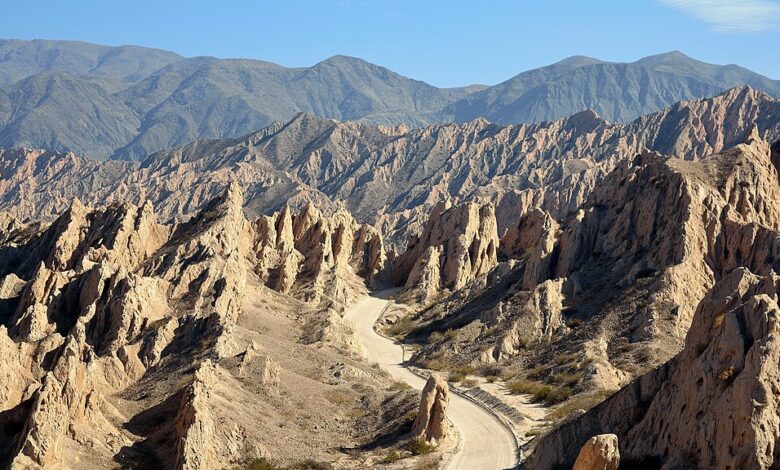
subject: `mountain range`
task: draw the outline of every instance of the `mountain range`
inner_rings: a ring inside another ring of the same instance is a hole
[[[613,63],[575,56],[552,65],[525,72],[491,87],[479,85],[444,89],[402,76],[390,70],[353,57],[335,56],[309,67],[290,68],[258,60],[201,57],[185,58],[171,52],[132,46],[111,47],[71,41],[1,40],[0,45],[0,147],[26,147],[75,152],[90,158],[140,160],[155,152],[204,138],[235,138],[277,122],[286,122],[302,111],[324,118],[393,126],[401,124],[412,127],[451,122],[462,123],[481,117],[500,124],[536,123],[568,116],[589,109],[610,122],[627,122],[680,101],[712,96],[734,86],[747,85],[773,96],[780,96],[780,83],[735,65],[718,66],[701,62],[677,52],[648,57],[632,63]]]

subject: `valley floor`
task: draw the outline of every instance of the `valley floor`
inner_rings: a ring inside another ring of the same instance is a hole
[[[515,437],[510,430],[493,415],[480,406],[457,394],[452,394],[447,414],[460,436],[460,441],[453,455],[445,457],[445,470],[468,469],[504,469],[513,468],[517,463],[518,444]],[[422,390],[426,381],[408,369],[404,364],[404,351],[399,343],[375,333],[374,325],[391,301],[385,291],[362,299],[346,312],[343,318],[355,328],[356,336],[368,359],[377,363],[395,379],[408,383],[415,389]]]

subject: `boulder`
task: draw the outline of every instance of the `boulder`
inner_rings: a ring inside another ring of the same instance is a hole
[[[574,465],[573,470],[617,470],[619,465],[620,457],[618,447],[618,439],[616,435],[612,434],[602,434],[590,438],[582,448]]]

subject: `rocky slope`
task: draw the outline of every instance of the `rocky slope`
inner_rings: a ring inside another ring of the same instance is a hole
[[[679,352],[691,325],[696,305],[714,285],[738,267],[767,276],[779,269],[778,234],[780,223],[778,171],[768,144],[754,132],[746,142],[718,155],[692,162],[646,153],[620,165],[602,181],[579,210],[560,224],[543,211],[531,211],[506,232],[499,245],[500,263],[485,276],[472,278],[453,294],[438,290],[438,297],[422,299],[424,309],[410,317],[414,324],[406,339],[424,344],[413,360],[422,365],[450,368],[460,365],[497,365],[508,378],[535,380],[538,386],[559,387],[560,394],[613,391]]]
[[[263,455],[289,462],[312,456],[330,461],[339,447],[360,446],[377,430],[361,428],[349,405],[365,395],[363,406],[380,413],[383,378],[350,357],[350,333],[336,312],[383,274],[385,259],[380,235],[370,227],[358,225],[346,212],[325,219],[312,207],[294,215],[290,209],[250,222],[243,216],[243,194],[233,183],[195,217],[180,224],[160,224],[150,202],[139,207],[126,202],[92,210],[77,199],[52,223],[27,225],[2,212],[0,266],[2,377],[0,392],[0,461],[11,468],[128,466],[150,468],[221,468]],[[278,449],[279,438],[301,443],[294,449]],[[310,338],[311,323],[316,322],[317,337]],[[290,427],[280,431],[275,421],[280,419]],[[302,409],[318,415],[303,419]],[[313,418],[321,424],[311,429]]]
[[[587,413],[566,423],[541,439],[527,463],[528,468],[556,468],[561,465],[570,465],[575,456],[573,452],[592,435],[607,432],[618,435],[621,462],[673,468],[772,468],[778,460],[778,407],[776,391],[778,386],[777,356],[780,352],[776,332],[780,279],[775,274],[757,275],[741,267],[724,276],[709,292],[699,305],[683,350],[669,362],[645,375]]]
[[[410,231],[419,233],[434,205],[448,200],[456,204],[470,199],[495,202],[500,234],[530,209],[539,207],[562,220],[584,203],[596,183],[620,163],[648,149],[690,160],[700,159],[744,141],[754,121],[762,137],[771,142],[780,138],[780,102],[750,88],[738,88],[711,99],[680,103],[671,108],[625,125],[609,124],[590,112],[537,125],[500,126],[480,120],[461,125],[433,126],[418,130],[367,126],[350,122],[340,123],[302,114],[286,124],[276,124],[242,139],[198,142],[175,150],[157,153],[138,166],[113,162],[98,164],[72,156],[44,152],[4,151],[0,157],[0,167],[4,176],[0,193],[1,206],[22,218],[50,217],[64,209],[60,202],[74,195],[85,201],[153,201],[165,221],[192,213],[217,194],[233,174],[246,190],[249,214],[267,214],[280,209],[286,200],[294,196],[293,206],[302,207],[307,199],[328,207],[328,199],[341,201],[359,222],[374,224],[390,241],[401,245]]]
[[[738,84],[748,85],[778,97],[780,86],[777,81],[768,79],[736,65],[717,66],[693,59],[677,51],[646,57],[631,63],[613,63],[582,56],[571,57],[555,64],[522,73],[494,86],[471,94],[449,105],[443,114],[458,123],[481,117],[497,123],[535,122],[556,119],[589,109],[614,122],[629,122],[642,115],[654,112],[671,104],[669,100],[678,101],[718,94]]]

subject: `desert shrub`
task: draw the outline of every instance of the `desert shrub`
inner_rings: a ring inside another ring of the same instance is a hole
[[[401,391],[411,389],[411,386],[407,383],[403,381],[395,381],[390,385],[389,389],[394,390]]]
[[[325,392],[325,398],[330,402],[337,405],[345,405],[353,402],[353,399],[350,393],[343,390],[335,389],[333,390],[329,390]]]
[[[477,386],[478,385],[478,381],[476,379],[470,378],[462,381],[461,385],[464,387],[468,388],[472,388]]]
[[[546,384],[540,386],[532,395],[531,399],[535,402],[546,402],[549,396],[553,389],[554,388]]]
[[[571,386],[575,385],[581,381],[584,375],[580,372],[575,373],[555,373],[552,377],[552,381],[560,385]]]
[[[431,453],[436,448],[430,444],[422,437],[418,437],[410,441],[409,448],[413,455],[425,455]]]
[[[535,381],[527,380],[515,380],[507,383],[506,387],[511,394],[524,394],[533,395],[537,393],[542,389],[547,386],[541,383]]]
[[[453,329],[449,329],[444,332],[444,335],[448,340],[457,339],[460,333],[459,330]]]
[[[555,404],[563,402],[571,396],[573,392],[571,388],[567,387],[555,387],[535,381],[525,380],[516,380],[507,384],[507,389],[513,394],[526,394],[531,395],[531,400],[535,402],[544,402],[548,404]]]
[[[466,375],[474,374],[476,372],[476,368],[473,365],[467,364],[463,365],[462,365],[455,368],[454,371],[461,374]]]
[[[430,344],[432,344],[440,342],[444,340],[445,339],[445,335],[439,331],[435,331],[429,335],[428,342]]]
[[[261,457],[249,460],[238,466],[234,467],[234,470],[281,470],[280,468],[265,457]]]
[[[378,461],[379,464],[390,464],[402,459],[402,458],[401,454],[397,451],[396,450],[392,450],[386,454],[383,458]]]
[[[432,370],[440,371],[449,367],[449,365],[446,360],[439,358],[431,358],[421,361],[421,365],[425,368]]]
[[[546,403],[551,405],[561,403],[569,399],[573,395],[573,390],[569,387],[563,386],[561,387],[555,387],[548,391],[544,400]]]
[[[557,365],[563,365],[569,363],[574,359],[576,358],[576,356],[572,354],[561,353],[556,355],[553,358],[553,362]]]
[[[290,467],[290,470],[333,470],[334,468],[332,464],[328,462],[319,462],[312,459],[308,459],[297,463]]]
[[[531,379],[537,380],[541,379],[544,374],[547,368],[541,365],[537,365],[529,372],[528,377]]]
[[[501,375],[502,371],[502,367],[492,364],[483,364],[478,368],[477,373],[484,377],[497,377]]]
[[[408,316],[399,320],[394,324],[388,328],[388,334],[395,337],[399,337],[404,336],[414,329],[414,323]]]
[[[510,381],[510,380],[515,378],[518,374],[517,370],[510,368],[503,368],[500,373],[499,375],[502,380],[506,381]]]
[[[447,381],[452,382],[458,383],[463,381],[467,377],[463,374],[458,372],[451,372],[448,376]]]

